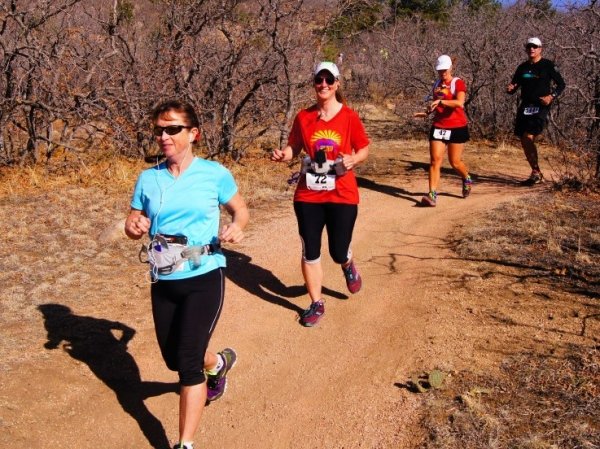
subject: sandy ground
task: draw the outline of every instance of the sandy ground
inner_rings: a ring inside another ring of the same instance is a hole
[[[483,277],[481,263],[458,259],[447,246],[456,227],[472,222],[501,202],[512,201],[531,190],[519,187],[493,151],[469,147],[465,158],[477,176],[472,196],[465,200],[460,197],[460,180],[444,170],[438,208],[415,207],[426,188],[426,146],[409,151],[401,142],[373,142],[373,158],[360,174],[361,202],[352,250],[365,283],[357,295],[348,294],[340,268],[324,255],[326,314],[317,328],[303,328],[298,322],[298,313],[309,304],[299,268],[300,248],[290,194],[252,211],[252,221],[243,244],[228,247],[229,265],[225,308],[210,348],[235,347],[239,357],[225,397],[207,407],[196,441],[196,448],[341,448],[413,448],[424,438],[418,424],[422,398],[405,387],[412,375],[437,368],[449,371],[494,371],[505,356],[526,350],[555,351],[569,344],[590,344],[598,330],[590,327],[581,336],[581,322],[571,310],[585,307],[584,300],[574,299],[531,282],[518,280],[506,267],[491,267]],[[177,376],[165,368],[155,342],[144,265],[137,263],[138,243],[128,241],[118,230],[128,205],[128,197],[108,197],[98,189],[71,188],[26,198],[15,197],[0,199],[1,220],[8,246],[1,251],[0,447],[59,448],[169,448],[177,438]],[[517,151],[509,156],[523,163]],[[515,177],[528,175],[524,167]]]

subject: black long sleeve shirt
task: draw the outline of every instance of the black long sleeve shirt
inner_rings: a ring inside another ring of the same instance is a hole
[[[534,63],[527,61],[518,66],[512,78],[511,83],[518,86],[512,93],[516,92],[517,88],[521,87],[521,102],[524,104],[541,105],[539,97],[550,95],[558,96],[563,92],[566,86],[564,79],[552,61],[542,58],[538,62]],[[552,81],[555,85],[554,90],[552,87]]]

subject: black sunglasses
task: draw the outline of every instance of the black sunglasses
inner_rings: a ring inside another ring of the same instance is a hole
[[[181,132],[183,128],[188,129],[192,128],[191,126],[179,125],[170,125],[172,126],[167,126],[163,127],[159,126],[154,126],[153,131],[153,135],[158,137],[162,136],[163,132],[165,132],[169,135],[172,136],[177,134]]]
[[[534,44],[528,44],[527,46],[526,44],[526,49],[528,49],[528,50],[532,48],[535,49],[539,48],[539,46]]]
[[[314,84],[316,85],[320,85],[325,79],[325,81],[327,84],[328,85],[332,85],[334,84],[336,80],[335,77],[331,76],[324,76],[326,77],[319,76],[315,76],[314,79]]]

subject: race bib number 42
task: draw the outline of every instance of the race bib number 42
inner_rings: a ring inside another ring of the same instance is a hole
[[[443,140],[449,141],[451,134],[451,130],[447,130],[434,128],[433,135],[434,139]]]
[[[308,172],[310,173],[306,173],[306,178],[307,188],[310,190],[327,190],[327,191],[335,189],[335,175],[329,174],[315,174]]]

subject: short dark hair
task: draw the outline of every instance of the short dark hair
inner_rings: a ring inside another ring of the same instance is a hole
[[[186,102],[178,100],[169,100],[161,103],[152,110],[151,117],[152,121],[155,122],[162,116],[171,111],[183,114],[186,117],[187,125],[193,127],[200,128],[199,120],[195,110],[192,105]]]

